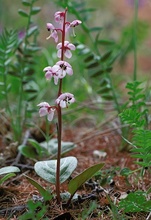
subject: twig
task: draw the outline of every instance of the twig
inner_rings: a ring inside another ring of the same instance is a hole
[[[16,176],[16,177],[10,179],[6,182],[5,183],[6,186],[10,184],[10,182],[11,182],[15,181],[19,179],[26,174],[30,173],[29,172],[29,170],[25,171],[25,172],[21,174]]]
[[[12,212],[15,213],[16,211],[20,211],[27,208],[27,205],[19,205],[21,206],[17,206],[8,208],[8,207],[4,209],[2,209],[0,210],[0,214],[5,215],[7,211],[8,212]]]
[[[151,216],[151,212],[150,212],[146,219],[147,220],[149,220]]]

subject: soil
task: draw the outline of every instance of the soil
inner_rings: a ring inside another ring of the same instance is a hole
[[[117,124],[113,126],[109,123],[102,123],[99,128],[93,124],[83,121],[82,123],[78,123],[73,127],[67,127],[63,129],[63,141],[72,141],[77,144],[77,147],[63,156],[75,156],[78,160],[78,165],[72,176],[73,177],[85,170],[87,168],[98,163],[104,163],[101,173],[95,176],[84,184],[77,192],[79,194],[78,199],[67,207],[64,201],[58,206],[55,196],[47,205],[48,209],[45,216],[49,219],[83,219],[78,215],[92,205],[91,202],[97,201],[97,208],[91,211],[89,215],[86,219],[113,219],[113,215],[111,211],[111,205],[108,197],[116,204],[130,192],[133,192],[137,190],[141,190],[146,191],[151,184],[151,175],[147,169],[143,179],[137,177],[138,173],[137,172],[129,176],[128,179],[120,174],[121,170],[126,167],[132,170],[134,170],[138,168],[135,163],[135,159],[131,157],[130,153],[126,145],[124,149],[120,148],[121,145],[120,126]],[[55,194],[55,186],[48,183],[40,178],[34,171],[33,167],[35,162],[20,155],[5,144],[7,140],[1,137],[1,146],[3,146],[3,150],[1,152],[1,158],[3,158],[3,162],[2,166],[13,165],[17,166],[21,169],[21,173],[6,181],[0,188],[0,219],[16,219],[28,210],[27,206],[27,202],[31,200],[36,203],[39,201],[43,201],[37,189],[29,183],[25,175],[28,175],[45,188],[51,190]],[[131,213],[127,219],[138,219],[142,220],[147,218],[148,213]],[[36,139],[42,140],[37,130],[31,130],[30,133]],[[67,181],[61,185],[61,193],[68,191],[67,183],[69,182]],[[16,149],[15,143],[10,145]],[[115,118],[113,121],[117,123]],[[99,153],[103,151],[103,155]],[[51,127],[51,132],[54,130]],[[97,215],[101,212],[100,216]],[[41,127],[44,129],[44,125]]]

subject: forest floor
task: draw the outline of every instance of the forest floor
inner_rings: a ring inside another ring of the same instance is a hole
[[[108,123],[104,123],[101,125],[101,129],[87,122],[81,123],[73,127],[67,127],[63,129],[63,141],[72,141],[78,146],[64,155],[67,156],[75,156],[78,161],[78,165],[72,176],[73,177],[85,170],[87,168],[95,164],[104,163],[104,166],[101,171],[79,189],[78,193],[82,199],[78,200],[78,202],[72,204],[67,209],[64,205],[58,206],[55,198],[50,201],[46,215],[48,219],[85,219],[79,216],[79,214],[89,209],[91,202],[95,201],[98,207],[91,211],[86,219],[113,219],[113,214],[111,210],[111,201],[115,204],[118,204],[121,199],[126,197],[129,192],[134,192],[137,190],[147,191],[147,190],[151,184],[151,175],[147,170],[143,178],[144,179],[138,177],[138,172],[135,172],[127,177],[121,174],[122,169],[127,168],[134,170],[138,168],[127,147],[122,150],[120,148],[121,144],[120,127],[116,126],[111,127]],[[41,197],[37,189],[29,182],[25,176],[26,175],[32,178],[45,188],[50,189],[55,195],[55,186],[48,183],[36,175],[33,168],[35,162],[22,156],[18,157],[17,151],[14,150],[15,143],[8,146],[4,143],[4,139],[1,139],[1,145],[5,146],[1,151],[1,158],[5,159],[4,165],[13,165],[17,166],[21,169],[21,173],[6,181],[0,188],[0,219],[16,219],[27,210],[27,203],[30,199],[35,202],[40,200]],[[141,213],[132,213],[127,215],[127,219],[145,220],[149,214],[140,212]],[[35,130],[31,130],[31,135],[40,141],[40,134]],[[67,181],[61,185],[61,192],[68,192]],[[108,195],[111,200],[109,202]],[[101,190],[98,193],[97,189]],[[101,215],[98,217],[98,212]]]

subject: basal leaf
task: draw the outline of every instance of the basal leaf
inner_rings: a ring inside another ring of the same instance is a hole
[[[57,155],[58,147],[58,140],[54,138],[52,139],[47,143],[48,142],[42,142],[40,145],[45,149],[47,149],[50,155],[55,155],[53,156]],[[77,145],[76,145],[72,142],[63,142],[62,140],[61,145],[61,154],[63,154],[75,148]]]
[[[46,190],[38,183],[33,179],[30,177],[26,175],[25,176],[32,185],[35,186],[41,195],[41,197],[42,195],[45,200],[50,200],[52,197],[52,195]]]
[[[0,179],[0,185],[8,179],[16,175],[15,173],[10,173],[6,174],[3,178]]]
[[[36,146],[24,145],[20,145],[18,148],[19,150],[22,154],[23,155],[28,158],[34,159],[38,159],[41,154],[39,153],[40,151],[40,145],[39,148],[35,147]]]
[[[12,166],[7,166],[0,169],[0,175],[7,174],[7,173],[11,173],[20,172],[20,169],[18,167]]]
[[[36,163],[35,164],[34,168],[37,174],[45,180],[51,183],[55,184],[56,182],[56,174],[57,160],[51,160],[47,161],[40,161]],[[75,169],[77,165],[77,159],[74,157],[64,157],[66,158],[62,158],[60,162],[60,182],[62,183],[67,180]]]
[[[68,189],[71,194],[72,195],[77,191],[79,187],[89,179],[105,165],[101,163],[90,167],[77,176],[69,182]]]

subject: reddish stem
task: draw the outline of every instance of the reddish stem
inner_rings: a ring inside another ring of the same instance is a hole
[[[58,148],[57,159],[56,176],[56,191],[57,197],[57,201],[59,204],[61,199],[60,196],[60,168],[61,152],[61,147],[62,131],[62,114],[60,105],[58,105],[58,122],[57,126],[58,140]],[[65,33],[66,18],[66,14],[67,10],[66,8],[64,15],[63,27],[62,32],[62,44],[61,59],[63,62],[64,58],[64,49]],[[58,98],[61,95],[62,91],[62,79],[60,79],[59,81]]]

